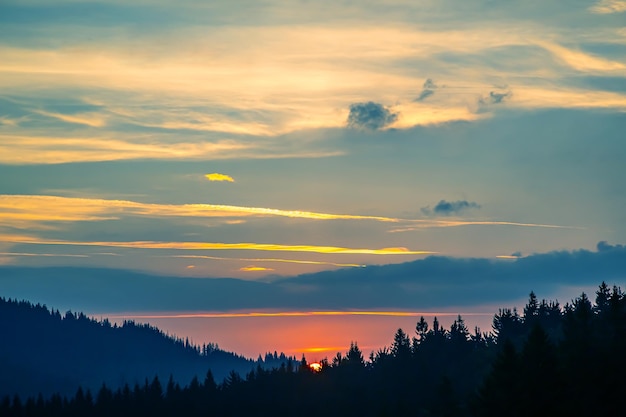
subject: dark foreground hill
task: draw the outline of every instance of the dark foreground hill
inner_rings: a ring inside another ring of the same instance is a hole
[[[29,398],[7,397],[0,401],[0,415],[9,417],[62,416],[205,416],[330,417],[429,416],[585,416],[612,417],[626,415],[623,399],[626,389],[626,362],[622,359],[626,348],[626,297],[618,287],[610,288],[603,283],[596,293],[595,304],[584,294],[562,307],[558,302],[539,301],[533,292],[521,315],[514,309],[504,309],[495,314],[492,333],[469,332],[460,316],[448,330],[441,327],[435,318],[431,328],[422,317],[416,326],[414,338],[399,328],[389,348],[382,349],[365,359],[357,344],[353,342],[346,356],[339,354],[330,362],[326,361],[312,369],[303,358],[299,365],[292,362],[270,371],[259,366],[242,376],[232,371],[221,385],[210,376],[194,380],[182,388],[172,381],[156,378],[131,386],[114,389],[104,386],[94,392],[80,387],[73,396],[33,397]],[[97,326],[85,318],[70,317],[64,320],[73,325]],[[45,314],[45,309],[30,307],[32,314]],[[193,353],[193,349],[178,342],[182,351]],[[47,347],[43,342],[32,348],[36,352]],[[142,332],[159,332],[154,329],[143,328]],[[103,324],[106,331],[117,332]],[[74,366],[72,360],[62,366]],[[70,355],[60,355],[65,361]]]
[[[168,336],[155,327],[128,321],[120,326],[105,321],[97,321],[79,313],[51,311],[45,306],[0,298],[0,396],[18,394],[22,396],[42,394],[46,396],[55,393],[73,395],[79,385],[95,391],[104,383],[111,388],[120,387],[127,383],[132,386],[136,383],[143,384],[146,378],[152,379],[156,374],[164,381],[171,375],[182,385],[186,385],[195,375],[203,379],[209,368],[219,382],[232,370],[243,373],[247,372],[259,363],[235,354],[221,350],[215,345],[195,346],[186,341]],[[270,357],[266,360],[279,362],[287,359]]]

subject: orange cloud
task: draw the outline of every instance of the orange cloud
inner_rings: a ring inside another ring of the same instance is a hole
[[[149,217],[164,217],[175,216],[179,217],[218,218],[230,218],[225,221],[233,223],[232,217],[258,217],[271,216],[317,220],[365,220],[390,223],[404,223],[403,227],[392,228],[391,232],[403,232],[427,228],[487,225],[575,229],[579,227],[545,224],[525,223],[502,221],[482,221],[419,219],[408,219],[380,216],[326,213],[297,210],[286,210],[271,208],[238,206],[211,204],[184,204],[180,205],[143,203],[132,201],[66,197],[43,195],[0,195],[0,225],[29,228],[40,227],[46,222],[65,222],[110,220],[117,219],[124,214],[141,215]]]
[[[380,249],[336,247],[332,246],[300,245],[291,245],[256,243],[227,243],[205,242],[173,242],[139,241],[114,242],[110,241],[73,241],[26,238],[26,239],[4,240],[7,242],[25,244],[54,245],[87,246],[109,247],[143,249],[201,250],[245,250],[268,251],[303,252],[330,254],[359,254],[382,255],[420,255],[433,254],[437,252],[410,250],[406,248],[386,248]]]
[[[343,267],[365,267],[366,265],[362,264],[342,263],[326,262],[322,261],[304,260],[273,258],[234,258],[200,255],[173,255],[167,257],[176,258],[187,258],[206,259],[215,260],[238,261],[261,262],[269,262],[290,263],[301,264],[324,265]]]
[[[197,217],[236,217],[259,216],[272,216],[318,220],[370,220],[384,222],[398,222],[402,219],[379,216],[323,213],[295,210],[285,210],[270,208],[207,204],[184,204],[180,205],[140,203],[135,201],[64,197],[41,195],[0,195],[0,224],[3,220],[10,221],[89,221],[94,220],[117,219],[121,213],[159,217],[164,216]]]
[[[225,182],[235,182],[233,178],[231,176],[224,174],[216,173],[212,173],[210,174],[206,174],[205,177],[206,178],[210,181]]]
[[[247,266],[239,269],[239,271],[246,272],[253,272],[270,271],[274,271],[274,269],[270,268],[261,267],[257,266]]]
[[[276,312],[234,312],[230,313],[210,312],[181,313],[161,314],[147,314],[135,315],[131,314],[117,315],[106,315],[111,318],[150,319],[165,319],[208,318],[232,318],[255,317],[300,317],[323,316],[371,316],[394,317],[417,317],[424,316],[428,317],[433,316],[441,317],[452,316],[456,316],[460,313],[444,312],[422,312],[400,311],[280,311]],[[492,316],[492,313],[462,313],[463,316]]]

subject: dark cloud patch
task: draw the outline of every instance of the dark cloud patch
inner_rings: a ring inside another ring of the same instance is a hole
[[[483,105],[488,105],[499,104],[504,102],[508,100],[513,94],[509,91],[505,92],[501,92],[491,91],[487,97],[481,97],[478,102]]]
[[[393,112],[381,104],[370,101],[366,102],[354,103],[350,105],[350,111],[347,122],[350,128],[373,130],[381,129],[396,121],[398,117],[398,114]]]
[[[558,251],[542,254],[534,254],[512,261],[503,261],[480,258],[454,258],[434,256],[408,263],[329,271],[276,280],[268,283],[233,279],[165,277],[148,275],[129,271],[81,268],[36,268],[0,267],[0,295],[44,303],[53,308],[81,310],[91,313],[146,311],[221,311],[264,308],[283,309],[366,309],[400,308],[414,310],[483,305],[496,302],[508,306],[509,301],[523,299],[532,289],[546,299],[566,288],[594,288],[604,280],[610,285],[626,283],[626,246],[600,242],[597,250]]]
[[[435,207],[431,209],[430,206],[425,207],[420,210],[426,215],[443,215],[447,216],[457,214],[468,209],[478,209],[482,207],[479,204],[465,200],[452,201],[441,200]]]
[[[425,89],[432,89],[430,90],[437,88],[437,86],[431,78],[427,78],[423,85],[424,90]]]
[[[423,89],[419,95],[414,101],[418,102],[422,101],[431,96],[435,93],[435,89],[439,87],[434,83],[434,81],[430,78],[425,81],[423,85]]]
[[[598,242],[597,247],[598,252],[617,251],[622,251],[626,249],[625,245],[612,245],[608,243],[605,241],[602,241]]]
[[[435,93],[434,92],[433,90],[424,89],[420,94],[420,95],[414,100],[418,102],[422,101],[431,96]]]

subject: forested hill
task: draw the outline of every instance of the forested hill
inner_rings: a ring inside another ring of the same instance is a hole
[[[154,378],[141,384],[114,389],[102,385],[96,392],[78,388],[75,395],[67,398],[56,395],[49,398],[5,398],[0,401],[0,415],[9,417],[40,416],[126,416],[130,417],[203,416],[233,417],[237,416],[362,417],[398,416],[434,417],[544,416],[579,416],[612,417],[626,415],[623,397],[626,392],[626,362],[622,359],[626,348],[626,297],[618,287],[610,288],[603,283],[596,292],[595,304],[584,294],[562,307],[558,302],[539,301],[533,292],[520,315],[515,309],[502,309],[494,316],[493,333],[469,332],[460,316],[448,330],[441,327],[435,318],[431,327],[422,317],[417,323],[414,337],[398,328],[390,348],[383,348],[366,359],[355,342],[351,345],[346,356],[338,353],[333,360],[311,369],[304,358],[298,366],[293,363],[269,370],[258,367],[242,376],[232,372],[223,383],[217,384],[211,376],[193,380],[184,388],[161,378]],[[71,325],[99,326],[84,318],[66,318]],[[49,315],[44,309],[29,307],[30,313]],[[42,341],[31,349],[38,352],[47,347]],[[193,350],[179,343],[179,348],[193,356]],[[146,335],[157,330],[143,328]],[[66,360],[68,354],[59,356],[60,360]]]
[[[210,368],[217,381],[221,381],[232,369],[243,374],[260,363],[235,354],[221,350],[215,344],[195,346],[186,341],[168,336],[155,327],[128,321],[119,326],[106,320],[100,321],[89,318],[82,313],[52,311],[42,305],[0,298],[0,396],[17,394],[21,396],[59,393],[72,396],[79,385],[96,391],[103,383],[110,387],[120,387],[127,383],[132,386],[136,383],[143,384],[146,378],[152,379],[156,375],[166,381],[171,374],[182,386],[188,384],[195,375],[203,379]],[[288,358],[267,356],[261,365],[278,366]]]

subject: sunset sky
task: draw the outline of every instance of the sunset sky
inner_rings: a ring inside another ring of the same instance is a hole
[[[519,2],[483,0],[290,1],[108,0],[3,0],[0,5],[0,265],[7,267],[67,267],[128,269],[148,276],[237,278],[266,284],[298,275],[333,270],[351,278],[368,265],[402,264],[435,255],[449,261],[481,257],[501,269],[538,254],[622,251],[626,238],[626,0],[534,0]],[[0,295],[41,296],[42,301],[66,302],[29,287],[0,282]],[[345,308],[372,309],[388,307],[421,311],[421,303],[366,302],[367,297]],[[249,303],[188,307],[181,301],[162,310],[243,310],[256,307]],[[129,305],[81,303],[79,307],[101,312],[130,311]],[[559,275],[559,285],[575,288],[598,284],[602,277],[569,283]],[[529,293],[532,283],[519,278],[512,300]],[[299,309],[269,296],[262,308]],[[484,305],[499,301],[496,295],[455,305]],[[309,300],[301,304],[307,309],[343,307]],[[626,282],[623,268],[611,276],[617,283]],[[55,290],[64,291],[73,286],[60,279]],[[227,300],[240,299],[227,290],[220,296]],[[443,266],[436,276],[445,279]]]

